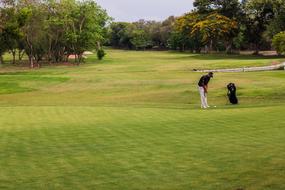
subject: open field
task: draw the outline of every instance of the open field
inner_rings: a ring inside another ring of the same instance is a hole
[[[279,58],[269,58],[246,56],[201,55],[165,52],[135,52],[115,50],[109,50],[105,61],[99,62],[91,55],[82,66],[55,66],[32,70],[7,66],[0,68],[0,189],[135,189],[172,190],[176,189],[219,190],[235,190],[239,188],[250,190],[285,190],[285,71],[243,73],[217,73],[210,85],[209,103],[218,107],[207,110],[200,110],[198,94],[196,84],[201,74],[191,72],[194,69],[230,68],[248,66],[262,66],[283,60]],[[236,82],[241,105],[236,106],[228,105],[225,86],[230,82]]]

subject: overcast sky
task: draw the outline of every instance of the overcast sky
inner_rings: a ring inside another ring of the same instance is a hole
[[[193,7],[193,0],[94,0],[102,7],[107,10],[108,14],[116,20],[114,21],[136,21],[140,19],[153,20],[161,21],[172,15],[179,16],[185,13],[190,11]]]

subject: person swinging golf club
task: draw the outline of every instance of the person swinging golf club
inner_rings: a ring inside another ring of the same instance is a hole
[[[198,85],[199,91],[201,98],[201,108],[204,109],[211,107],[208,104],[207,100],[208,88],[208,84],[211,79],[214,75],[213,72],[209,72],[207,75],[203,75],[200,79]]]

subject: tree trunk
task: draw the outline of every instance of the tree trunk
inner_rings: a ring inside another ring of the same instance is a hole
[[[3,57],[4,56],[0,55],[0,65],[2,65],[4,61],[3,62]]]
[[[34,68],[34,62],[33,58],[34,60],[33,49],[33,45],[34,44],[30,43],[28,36],[27,35],[26,40],[27,44],[29,48],[29,53],[28,57],[29,55],[30,68]]]
[[[231,54],[231,46],[227,46],[226,49],[226,54]]]
[[[52,52],[51,54],[51,49],[49,48],[47,55],[47,60],[50,65],[52,60],[51,59],[52,55],[51,57]]]
[[[51,63],[52,59],[51,61],[52,53],[52,42],[50,36],[49,39],[49,46],[47,56],[48,63],[51,64]]]
[[[13,58],[12,64],[15,64],[16,62],[16,50],[12,50],[12,54]]]
[[[69,62],[69,58],[70,54],[66,54],[64,60],[65,62]]]
[[[30,53],[29,57],[30,65],[31,68],[34,68],[34,57],[32,49],[32,45],[30,48]]]
[[[200,54],[201,52],[201,48],[195,48],[195,53],[196,53]]]
[[[74,54],[75,58],[75,64],[78,65],[79,65],[79,58],[77,53]]]
[[[230,42],[227,43],[227,41],[225,45],[226,47],[226,54],[228,54],[232,53],[232,43]]]
[[[185,50],[185,44],[182,44],[181,48],[180,49],[181,52],[184,52]]]
[[[259,55],[259,50],[260,52],[259,45],[260,44],[255,44],[255,50],[253,54],[254,55]]]
[[[209,49],[210,53],[213,51],[213,40],[211,38],[210,43]]]
[[[209,50],[208,45],[205,45],[205,53],[208,54],[209,52]]]
[[[33,56],[31,55],[29,55],[30,68],[34,68],[34,63]]]
[[[25,52],[26,51],[20,50],[19,49],[18,56],[19,61],[21,61]]]
[[[37,59],[36,62],[38,68],[41,68],[41,64],[40,59]]]
[[[77,54],[78,60],[78,65],[81,63],[82,59],[82,58],[81,54]]]
[[[100,50],[101,49],[101,45],[99,41],[97,43],[97,49]]]
[[[21,51],[22,50],[19,50],[18,55],[18,60],[21,61],[22,60]]]

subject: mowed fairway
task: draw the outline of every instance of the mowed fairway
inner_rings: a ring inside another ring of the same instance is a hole
[[[248,66],[269,65],[273,62],[279,62],[279,59],[244,56],[199,55],[165,52],[144,52],[109,50],[106,59],[100,63],[91,55],[83,66],[60,66],[46,67],[39,70],[32,70],[9,67],[0,67],[0,189],[90,189],[107,190],[111,189],[168,190],[234,190],[238,189],[251,190],[285,190],[285,71],[244,73],[217,73],[210,85],[209,103],[218,107],[205,110],[199,108],[199,98],[196,85],[201,73],[193,73],[192,69],[215,68],[228,68]],[[225,86],[230,82],[235,82],[238,87],[238,93],[241,103],[237,106],[228,105]]]

